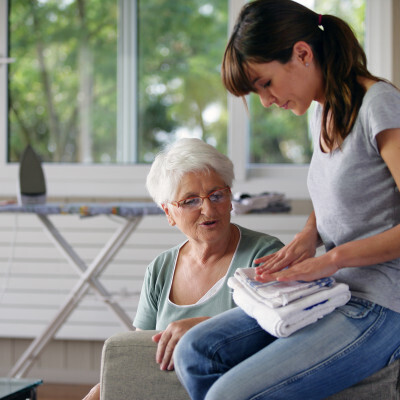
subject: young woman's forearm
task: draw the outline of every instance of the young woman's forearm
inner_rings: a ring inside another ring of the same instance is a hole
[[[379,234],[367,238],[349,242],[339,246],[329,251],[326,255],[331,255],[334,264],[335,264],[340,268],[366,266],[368,265],[377,264],[398,258],[400,258],[400,225],[397,226]]]

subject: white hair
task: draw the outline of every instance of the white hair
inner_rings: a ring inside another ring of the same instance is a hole
[[[212,146],[199,139],[193,138],[185,138],[175,142],[169,147],[158,153],[152,165],[146,181],[146,186],[149,193],[155,202],[160,206],[174,200],[174,195],[177,190],[181,180],[184,175],[191,172],[198,172],[214,170],[222,179],[227,186],[231,187],[234,179],[234,173],[232,161]]]

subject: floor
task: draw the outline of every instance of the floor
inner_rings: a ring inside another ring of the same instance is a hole
[[[82,400],[93,386],[89,385],[77,385],[55,384],[43,384],[38,387],[37,394],[37,400]]]

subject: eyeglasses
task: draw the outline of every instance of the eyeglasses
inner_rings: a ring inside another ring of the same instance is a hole
[[[221,204],[225,202],[231,198],[231,190],[229,186],[225,187],[226,188],[216,190],[212,192],[206,196],[201,196],[191,197],[178,201],[170,202],[175,206],[184,210],[195,210],[199,209],[202,205],[204,200],[207,199],[213,204]]]

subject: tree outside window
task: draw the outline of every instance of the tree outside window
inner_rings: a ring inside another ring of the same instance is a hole
[[[118,60],[124,57],[133,57],[138,60],[136,82],[137,109],[131,109],[136,115],[137,126],[129,126],[129,134],[135,136],[137,152],[129,162],[150,162],[162,146],[182,136],[198,136],[226,152],[227,128],[226,93],[220,81],[220,65],[227,34],[227,0],[177,0],[173,1],[145,0],[137,2],[138,21],[131,21],[131,36],[137,38],[137,54],[118,54],[120,0],[13,0],[9,5],[9,40],[10,56],[16,60],[9,68],[9,127],[8,160],[17,162],[26,145],[31,144],[46,162],[97,163],[118,163],[117,134],[117,82]]]

